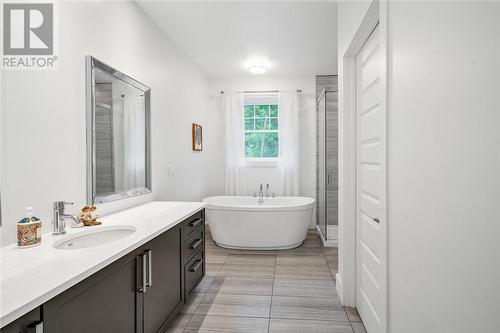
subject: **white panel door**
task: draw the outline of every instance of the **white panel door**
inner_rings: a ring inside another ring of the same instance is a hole
[[[385,149],[385,114],[381,107],[380,68],[380,56],[378,36],[378,29],[376,27],[356,58],[356,67],[357,75],[356,86],[357,100],[356,115],[357,119],[356,166],[356,306],[364,323],[368,333],[385,332],[386,326],[386,243],[385,224],[386,220]]]

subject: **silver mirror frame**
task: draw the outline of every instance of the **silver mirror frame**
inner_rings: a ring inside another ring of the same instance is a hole
[[[87,166],[87,204],[91,205],[100,203],[104,203],[146,194],[151,193],[152,189],[151,180],[151,126],[150,101],[151,89],[147,86],[89,55],[86,58],[86,118]],[[118,79],[131,86],[144,92],[145,107],[146,139],[146,186],[143,188],[137,188],[115,193],[105,196],[96,196],[96,157],[95,136],[95,80],[94,69],[98,69],[107,74]]]

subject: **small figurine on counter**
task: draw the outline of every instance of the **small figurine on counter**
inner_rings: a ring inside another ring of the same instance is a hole
[[[93,205],[91,206],[85,206],[81,209],[80,218],[84,225],[86,226],[90,226],[99,225],[103,223],[99,221],[98,220],[98,215],[94,213],[96,211],[96,207]]]

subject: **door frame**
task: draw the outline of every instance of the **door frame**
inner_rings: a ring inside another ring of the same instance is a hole
[[[388,130],[387,121],[388,117],[387,96],[388,65],[387,20],[387,2],[375,0],[370,4],[368,11],[360,24],[343,57],[343,76],[340,83],[342,87],[343,97],[339,110],[339,247],[339,272],[336,276],[336,282],[337,290],[343,305],[356,307],[356,147],[357,143],[356,136],[356,107],[357,102],[356,85],[356,57],[376,26],[379,25],[379,41],[381,65],[380,72],[380,109],[381,115],[385,120],[385,142],[380,146],[384,148],[385,157],[382,159],[385,164],[386,200],[385,204],[386,214],[385,220],[382,226],[384,235],[386,267],[385,282],[385,310],[381,318],[382,326],[387,333],[388,311],[388,292],[389,288],[388,271],[388,242],[389,204],[388,200],[389,194],[389,174],[387,140],[388,142]]]

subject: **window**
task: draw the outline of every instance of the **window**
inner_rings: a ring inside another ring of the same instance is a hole
[[[275,159],[279,157],[279,118],[278,116],[279,112],[277,103],[269,103],[261,104],[245,104],[244,111],[245,133],[245,157],[252,159],[256,158],[260,159],[264,158]]]

